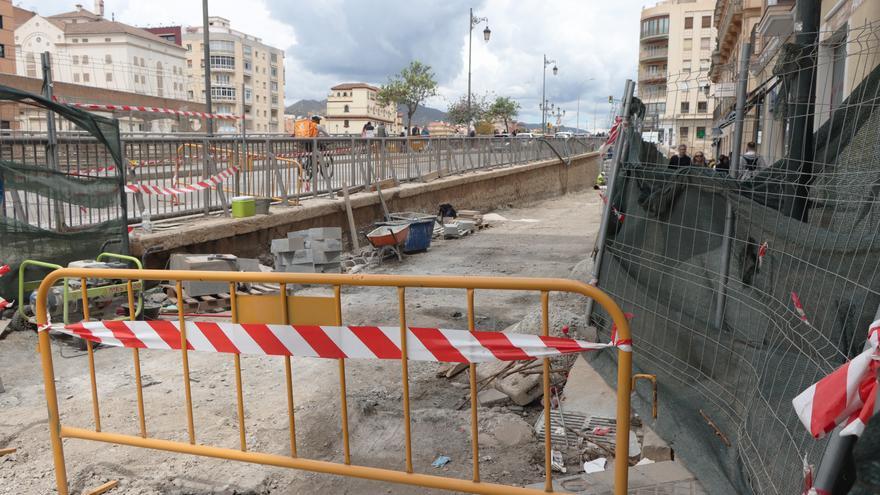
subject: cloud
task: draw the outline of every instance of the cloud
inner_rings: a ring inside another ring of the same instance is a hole
[[[345,81],[384,82],[415,58],[431,65],[440,84],[440,94],[427,103],[441,109],[467,92],[468,58],[468,8],[473,7],[476,15],[488,17],[492,34],[489,44],[482,40],[483,23],[473,30],[472,89],[474,93],[490,93],[513,97],[522,104],[520,119],[538,123],[543,80],[542,57],[545,53],[559,65],[559,75],[554,77],[548,67],[546,86],[547,99],[567,110],[565,124],[574,125],[580,96],[581,128],[596,114],[601,125],[607,119],[609,94],[619,99],[626,78],[636,78],[640,9],[655,0],[565,0],[525,3],[513,0],[445,1],[405,0],[324,0],[317,2],[291,2],[287,0],[210,0],[210,14],[230,18],[233,28],[262,38],[268,44],[286,50],[286,99],[290,102],[305,98],[323,99],[331,86]],[[115,12],[117,20],[139,26],[201,23],[201,2],[190,0],[105,0],[107,16]],[[21,0],[21,7],[33,8],[45,15],[72,10],[74,1],[61,0]]]

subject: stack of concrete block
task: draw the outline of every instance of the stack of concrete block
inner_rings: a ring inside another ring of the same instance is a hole
[[[229,254],[211,255],[180,253],[176,253],[171,255],[170,264],[170,270],[228,271],[239,271],[238,258]],[[187,297],[195,297],[229,292],[229,282],[182,281],[182,287]]]
[[[342,235],[341,227],[321,227],[300,231],[290,232],[286,238],[272,240],[271,251],[275,258],[275,271],[306,273],[341,273]]]

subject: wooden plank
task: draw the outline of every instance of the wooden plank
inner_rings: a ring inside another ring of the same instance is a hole
[[[352,246],[354,252],[359,252],[360,249],[357,232],[350,199],[348,186],[345,180],[343,180],[342,189],[347,218],[348,221]]]

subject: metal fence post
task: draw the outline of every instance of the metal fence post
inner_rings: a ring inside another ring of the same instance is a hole
[[[612,211],[613,189],[617,176],[627,134],[624,125],[628,123],[629,117],[629,110],[634,91],[635,85],[633,81],[628,79],[625,85],[621,117],[622,121],[615,148],[611,171],[606,191],[607,203],[604,208],[596,243],[596,248],[592,272],[592,277],[588,284],[598,287],[601,271],[601,266],[604,254],[608,228]],[[594,303],[590,298],[587,302],[586,317],[588,324],[592,315]]]
[[[744,125],[744,110],[748,88],[748,67],[751,54],[751,42],[745,42],[742,46],[740,65],[736,90],[735,124],[729,172],[730,177],[738,180],[738,173]],[[714,318],[714,325],[718,330],[723,326],[727,284],[729,273],[730,256],[732,245],[732,238],[734,227],[734,215],[732,203],[727,199],[725,210],[725,220],[721,251],[720,268]]]
[[[60,171],[58,156],[56,126],[54,111],[47,109],[47,133],[46,156],[48,166],[51,170]],[[42,52],[41,57],[43,81],[42,95],[51,101],[53,98],[53,87],[51,63],[49,52]],[[65,223],[64,212],[60,200],[54,198],[52,203],[54,216],[56,221],[56,228],[60,231],[64,230]]]

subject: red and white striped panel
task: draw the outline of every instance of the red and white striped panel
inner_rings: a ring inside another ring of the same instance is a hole
[[[878,392],[877,371],[880,366],[880,319],[871,324],[865,348],[862,353],[810,387],[792,400],[793,407],[804,425],[815,438],[821,438],[841,423],[847,424],[841,431],[840,435],[860,435],[868,421],[878,410],[877,396]]]
[[[232,114],[218,114],[193,111],[184,111],[180,110],[156,107],[127,105],[99,104],[69,102],[62,100],[57,97],[53,97],[54,101],[73,107],[93,111],[112,111],[137,112],[158,113],[191,117],[196,117],[208,119],[237,120],[244,117]]]
[[[193,184],[173,187],[139,184],[126,184],[126,191],[132,193],[139,193],[172,196],[200,191],[211,188],[222,183],[222,181],[230,177],[239,170],[238,167],[232,166],[215,175]]]
[[[187,348],[191,350],[226,353],[328,358],[401,359],[400,327],[240,324],[217,322],[186,321]],[[481,331],[475,332],[434,328],[408,327],[407,342],[408,358],[412,360],[468,363],[527,360],[616,347],[612,343],[603,344],[563,338]],[[177,322],[157,320],[153,321],[111,321],[83,322],[66,326],[58,331],[96,342],[113,346],[154,349],[180,349],[180,334]],[[631,352],[631,344],[622,342],[617,346]]]

